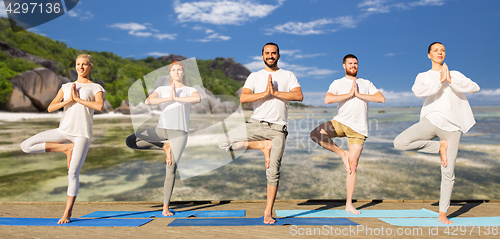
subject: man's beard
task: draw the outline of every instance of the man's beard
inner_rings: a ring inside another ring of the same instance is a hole
[[[274,63],[273,64],[269,64],[267,61],[267,58],[265,62],[264,60],[265,65],[270,68],[274,68],[277,64],[278,62],[279,61],[273,58],[274,59]]]
[[[353,70],[350,70],[346,69],[345,71],[346,75],[356,77],[357,75],[357,71],[358,73],[357,69]]]

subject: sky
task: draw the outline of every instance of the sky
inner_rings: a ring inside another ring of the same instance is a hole
[[[173,54],[200,59],[213,59],[217,57],[231,58],[255,72],[264,67],[261,57],[261,49],[266,42],[276,42],[280,47],[281,57],[278,64],[280,68],[294,72],[302,88],[305,104],[324,106],[324,95],[332,81],[343,77],[342,58],[349,53],[355,54],[359,60],[358,77],[370,80],[386,97],[386,104],[371,103],[371,106],[417,106],[422,104],[422,100],[415,97],[411,89],[417,74],[429,70],[431,65],[427,55],[427,47],[434,41],[442,42],[446,48],[447,55],[445,61],[451,70],[458,70],[481,86],[480,92],[467,95],[472,106],[500,105],[500,80],[494,69],[500,66],[500,1],[482,0],[353,0],[349,1],[327,0],[202,0],[112,1],[80,0],[77,6],[63,16],[31,29],[31,31],[65,43],[70,47],[82,50],[108,51],[123,57],[132,57],[137,59]],[[7,17],[3,2],[0,0],[0,16]]]

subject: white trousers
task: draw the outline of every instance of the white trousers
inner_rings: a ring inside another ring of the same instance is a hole
[[[79,187],[79,177],[80,171],[84,163],[90,144],[90,139],[85,137],[81,137],[68,135],[57,129],[45,131],[29,138],[21,143],[21,149],[26,153],[46,153],[45,144],[49,142],[52,143],[62,143],[71,142],[75,144],[72,154],[70,166],[68,172],[68,183],[67,196],[77,196]]]

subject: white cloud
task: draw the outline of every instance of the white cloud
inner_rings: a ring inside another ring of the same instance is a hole
[[[105,41],[111,41],[111,39],[107,38],[98,38],[98,40]]]
[[[218,33],[214,33],[210,35],[205,37],[205,38],[197,40],[195,40],[193,41],[202,42],[221,41],[226,41],[231,39],[231,37],[227,36],[219,35]],[[207,31],[207,33],[210,33],[214,31],[212,31]]]
[[[388,53],[383,56],[388,57],[396,56],[396,54],[394,53]]]
[[[386,13],[390,12],[390,6],[384,4],[388,1],[384,0],[367,0],[363,2],[358,4],[358,7],[361,8],[362,11],[370,13]]]
[[[159,39],[160,40],[164,39],[165,38],[172,40],[175,40],[177,35],[178,34],[155,34],[154,37]]]
[[[132,32],[144,30],[148,29],[147,28],[146,26],[138,23],[116,23],[112,25],[109,27],[116,28],[124,30],[130,30],[129,34],[131,32]]]
[[[73,17],[78,17],[80,21],[86,21],[90,20],[95,16],[90,11],[86,11],[84,12],[79,9],[74,9],[68,12],[68,16]]]
[[[284,24],[275,26],[272,30],[268,30],[267,34],[271,35],[276,32],[292,34],[297,35],[301,35],[322,34],[326,31],[321,29],[324,25],[328,25],[333,23],[334,22],[330,19],[321,19],[314,21],[308,22],[302,23],[304,22],[288,22]]]
[[[152,36],[160,40],[164,39],[165,38],[172,40],[176,38],[177,34],[167,34],[157,33],[160,31],[153,28],[152,29],[152,24],[148,23],[141,24],[132,22],[130,23],[116,23],[109,26],[109,27],[123,30],[127,30],[130,35],[141,37],[148,37]],[[156,32],[154,33],[151,32]]]
[[[398,10],[408,10],[416,7],[423,6],[439,6],[444,5],[446,0],[420,0],[411,2],[407,1],[396,3],[391,4],[389,0],[366,0],[358,4],[358,8],[365,12],[369,14],[374,13],[390,13],[393,9]]]
[[[358,21],[351,16],[343,16],[332,19],[326,18],[317,20],[309,22],[288,22],[282,25],[278,25],[271,29],[266,32],[267,35],[271,35],[276,32],[281,33],[285,33],[297,35],[301,35],[322,34],[329,32],[334,32],[340,29],[347,28],[355,28]],[[334,25],[334,27],[326,27],[330,25]]]
[[[480,91],[474,94],[472,94],[472,96],[476,95],[487,96],[500,96],[500,89],[481,89]]]
[[[301,50],[280,50],[280,55],[285,55],[289,56],[294,59],[299,59],[314,58],[320,56],[328,55],[325,53],[305,54],[300,54]]]
[[[159,57],[164,56],[168,56],[169,54],[170,53],[155,52],[150,52],[146,54],[149,56],[155,56]]]
[[[279,0],[277,5],[260,4],[253,1],[241,1],[219,0],[209,0],[186,3],[182,3],[178,0],[174,1],[174,11],[178,14],[177,17],[180,22],[199,22],[220,25],[240,25],[251,20],[268,16],[270,13],[283,4],[284,0]]]
[[[270,29],[265,29],[265,35],[271,35],[275,33],[284,33],[298,35],[311,35],[324,34],[338,31],[339,30],[350,28],[356,28],[358,23],[364,20],[371,15],[377,13],[388,13],[394,10],[409,10],[416,7],[425,6],[439,6],[444,5],[446,0],[426,0],[395,2],[388,0],[366,0],[356,5],[362,13],[357,16],[342,16],[334,18],[325,18],[308,22],[295,22],[291,21],[280,25],[277,25]]]
[[[419,0],[421,1],[411,2],[408,4],[411,6],[439,6],[444,5],[445,1],[448,1],[446,0]]]

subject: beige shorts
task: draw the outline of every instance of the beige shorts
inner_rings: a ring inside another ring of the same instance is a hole
[[[332,125],[337,135],[337,137],[347,137],[348,139],[348,143],[349,145],[354,144],[359,144],[363,145],[367,137],[361,134],[360,134],[349,127],[335,120],[331,120],[330,122]]]

